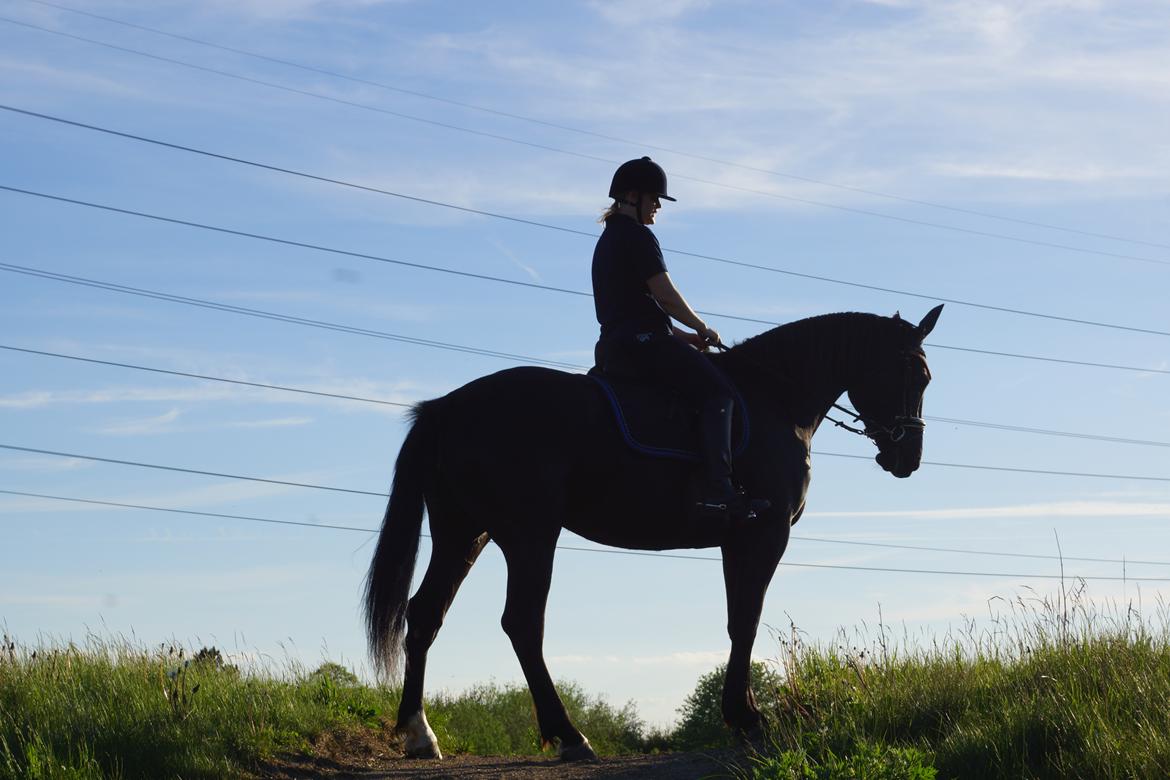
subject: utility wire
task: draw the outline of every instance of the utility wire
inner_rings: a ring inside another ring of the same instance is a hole
[[[587,370],[587,366],[517,354],[501,352],[451,343],[411,337],[320,320],[310,319],[211,301],[121,285],[4,263],[0,263],[0,270],[57,281],[202,308],[309,327],[459,352],[522,362],[531,362],[571,370]]]
[[[943,462],[923,460],[920,464],[934,466],[1015,473],[1074,477],[1083,478],[1118,479],[1128,479],[1145,481],[1170,482],[1170,477],[1123,475],[1100,473],[1078,472],[996,466]],[[812,454],[816,455],[863,460],[871,460],[871,456],[827,452],[812,450]]]
[[[165,465],[117,459],[0,443],[1,449],[66,458],[184,473],[282,485],[388,498],[388,493],[366,491],[305,483],[284,481]],[[1057,471],[928,461],[921,461],[924,465],[1041,475],[1070,476],[1081,478],[1092,478],[1170,482],[1170,477],[1158,477]],[[858,460],[872,460],[871,457],[813,450],[812,455],[843,458]]]
[[[225,473],[110,458],[4,444],[0,444],[0,449],[51,456],[160,470],[270,484],[387,498],[389,494],[383,493],[290,481],[286,481]]]
[[[615,165],[620,161],[474,129],[391,110],[368,104],[283,85],[154,54],[68,33],[1,16],[0,21],[99,46],[278,90],[314,98],[459,132],[589,160]],[[1157,265],[1170,266],[1168,260],[1117,253],[1043,241],[915,219],[746,187],[680,174],[672,174],[674,178],[761,196],[926,227],[1091,255],[1130,260]]]
[[[174,224],[301,248],[476,279],[584,297],[593,297],[588,292],[463,271],[455,269],[401,260],[242,231],[93,203],[9,186],[0,184],[0,190]],[[950,346],[931,342],[928,347],[1023,359],[1034,359],[1049,362],[1148,373],[1170,374],[1170,370],[1054,358]],[[0,263],[1,270],[125,292],[137,289],[6,263]],[[775,321],[700,310],[700,314],[732,320],[775,326],[783,324]],[[179,298],[165,293],[143,292],[137,293],[151,297]],[[855,286],[879,289],[865,285],[843,282]],[[232,307],[239,311],[243,307]]]
[[[0,262],[0,271],[14,273],[143,297],[169,301],[197,307],[234,313],[330,330],[430,346],[425,340],[412,339],[337,323],[308,319],[175,295],[168,293],[143,289]],[[999,352],[943,345],[931,342],[928,346],[932,348],[957,350],[1006,357],[1147,373],[1170,374],[1170,370],[1146,368]],[[535,360],[569,369],[587,370],[587,366],[556,362],[519,355],[510,355],[457,345],[445,344],[442,348],[515,360]],[[701,311],[701,314],[776,326],[782,323]],[[532,286],[525,282],[514,282],[521,285]]]
[[[327,392],[220,377],[125,363],[77,356],[0,344],[0,349],[29,354],[84,362],[88,363],[183,377],[288,392],[345,400],[408,408],[414,404]]]
[[[318,523],[313,523],[179,509],[101,500],[76,498],[1,489],[1,494],[112,507],[264,523],[269,524],[337,530],[376,534],[378,529]],[[1065,579],[1061,574],[1050,575],[995,572],[983,572],[862,566],[858,565],[782,562],[778,565],[791,567],[897,573],[1039,579]],[[709,556],[563,545],[557,545],[556,550],[656,558],[721,562],[721,558]],[[1105,581],[1169,582],[1170,578],[1144,577],[1067,576],[1075,579]],[[1067,557],[1062,560],[1102,560],[1098,559],[1082,559]],[[1107,561],[1119,563],[1139,563],[1134,561]],[[429,534],[422,533],[423,537],[429,538]],[[986,553],[994,556],[1001,553]]]
[[[378,529],[322,523],[315,523],[248,516],[154,506],[102,500],[60,496],[5,489],[0,489],[0,494],[79,503],[84,504],[153,511],[223,519],[229,519],[270,524],[361,532],[376,534]]]
[[[912,545],[814,537],[792,534],[789,539],[804,541],[848,545],[891,549],[1000,557],[1022,558],[1057,561],[1074,561],[1128,565],[1141,565],[1170,566],[1170,561],[1155,561],[1052,555],[1019,553],[930,546]]]
[[[332,184],[434,206],[595,239],[595,233],[458,205],[282,167],[112,129],[7,105],[0,103],[0,109],[32,118],[36,118],[149,144],[325,183]],[[664,251],[684,256],[823,282],[947,303],[985,310],[1084,325],[1141,333],[1170,336],[1170,332],[1038,312],[888,288],[794,271],[778,267],[695,253],[665,247]],[[78,205],[100,206],[71,200],[66,201]],[[35,194],[30,191],[22,191],[23,194]]]
[[[1092,237],[1153,247],[1170,249],[1170,244],[1148,241],[1019,218],[925,200],[768,169],[621,137],[485,106],[343,73],[205,40],[41,0],[25,1],[135,29],[309,72],[458,107],[641,148],[670,153],[680,156],[791,180],[917,205],[1007,222]]]
[[[928,421],[999,430],[1053,436],[1076,438],[1122,444],[1162,447],[1170,447],[1170,442],[1156,441],[1073,432],[986,422],[982,422],[962,419],[931,416],[924,416]]]
[[[855,186],[841,184],[740,163],[598,132],[411,89],[225,45],[205,40],[41,0],[25,0],[30,2],[107,22],[260,60],[381,89],[498,116],[646,149],[665,152],[689,158],[783,178],[897,201],[986,218],[1080,235],[1160,248],[1170,249],[1170,245],[1029,220],[897,195]]]
[[[353,326],[295,317],[232,305],[213,302],[151,290],[129,287],[125,285],[35,268],[9,263],[0,263],[0,271],[49,279],[55,282],[61,282],[126,294],[195,306],[200,308],[237,313],[243,315],[314,327],[329,330],[429,346],[425,339],[415,339],[391,333],[361,329]],[[1170,374],[1170,370],[1103,363],[1091,363],[1085,360],[1070,360],[1007,352],[995,352],[968,347],[950,346],[943,344],[930,343],[929,347],[941,350],[955,350],[1008,358],[1016,358],[1026,360],[1040,360],[1050,363],[1107,368],[1119,371],[1131,371],[1141,373]],[[587,292],[557,288],[504,278],[484,275],[418,263],[404,263],[412,267],[445,272],[461,276],[471,276],[489,281],[518,285],[588,297]],[[578,368],[582,371],[587,367],[523,356],[510,356],[506,353],[494,353],[474,347],[446,344],[442,348],[494,357],[503,357],[514,360],[535,360],[548,365],[558,365],[569,369]],[[783,324],[771,320],[737,316],[708,311],[699,311],[704,315],[774,326]],[[353,256],[363,256],[340,249],[331,249],[327,247],[315,247],[310,244],[297,244],[297,246]],[[406,262],[371,256],[371,260],[383,260],[389,263],[402,263]],[[257,239],[267,240],[266,236],[248,235]],[[281,239],[272,239],[277,242],[288,243]],[[0,189],[8,188],[0,184]]]
[[[347,400],[409,408],[414,404],[340,394],[323,392],[293,387],[238,380],[215,376],[178,371],[32,349],[0,344],[0,349],[27,354],[79,361],[88,363],[225,383]],[[1073,432],[977,421],[946,417],[924,416],[928,421],[965,426],[986,428],[1001,431],[1075,438],[1121,444],[1162,447],[1170,447],[1170,442],[1165,442]]]
[[[1115,371],[1134,371],[1145,374],[1170,374],[1170,368],[1144,368],[1140,366],[1125,366],[1114,363],[1095,363],[1089,360],[1070,360],[1066,358],[1050,358],[1015,352],[998,352],[994,350],[980,350],[967,346],[953,346],[931,343],[930,347],[936,350],[951,350],[957,352],[970,352],[974,354],[989,354],[994,357],[1001,358],[1018,358],[1022,360],[1040,360],[1046,363],[1057,363],[1068,366],[1086,366],[1094,368],[1111,368]]]
[[[1126,565],[1141,565],[1170,566],[1170,561],[1153,561],[1031,554],[885,543],[803,536],[794,534],[789,537],[793,540],[917,551],[1035,559],[1059,561],[1063,560]],[[0,494],[127,508],[138,509],[276,524],[373,533],[378,533],[378,529],[331,524],[271,519],[238,515],[160,507],[92,499],[86,499],[0,489]],[[604,549],[597,552],[610,552]]]

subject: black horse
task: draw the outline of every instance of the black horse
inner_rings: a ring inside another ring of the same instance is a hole
[[[442,758],[421,701],[427,654],[460,585],[489,539],[503,551],[509,572],[502,624],[514,647],[531,691],[543,744],[555,743],[564,760],[595,759],[588,741],[570,722],[542,656],[543,626],[556,542],[563,527],[598,543],[627,548],[658,549],[722,546],[731,647],[722,702],[723,719],[735,730],[749,734],[761,729],[761,717],[749,680],[750,657],[768,585],[786,547],[790,527],[802,513],[810,477],[810,440],[838,398],[847,391],[870,438],[878,447],[877,464],[897,477],[907,477],[919,467],[922,448],[921,400],[930,377],[921,345],[943,309],[938,305],[916,326],[900,318],[854,313],[823,315],[775,328],[710,358],[735,382],[750,413],[751,440],[735,462],[735,474],[749,495],[772,503],[754,520],[725,527],[694,519],[693,502],[694,464],[646,457],[625,447],[597,384],[585,376],[532,367],[514,368],[490,375],[413,408],[414,421],[399,454],[390,499],[366,583],[365,604],[369,645],[377,667],[393,679],[405,644],[405,672],[397,725],[409,756]],[[424,506],[429,513],[432,550],[429,566],[415,595],[407,601],[418,550]]]

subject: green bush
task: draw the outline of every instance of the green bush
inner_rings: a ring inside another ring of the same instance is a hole
[[[726,672],[726,663],[700,678],[694,690],[679,709],[680,722],[670,736],[669,746],[676,750],[694,750],[730,746],[735,737],[724,724],[721,709],[722,693]],[[782,683],[780,676],[761,662],[752,662],[750,670],[751,687],[756,694],[766,718],[775,718],[774,706],[778,699],[777,695]]]
[[[927,755],[913,748],[900,748],[861,741],[845,755],[839,755],[827,750],[816,756],[805,750],[786,750],[777,754],[760,758],[753,762],[751,777],[755,780],[935,780],[938,771],[930,766]]]
[[[519,685],[491,685],[476,687],[457,696],[441,695],[432,698],[427,705],[428,718],[443,748],[448,752],[496,755],[536,755],[542,750],[531,697],[527,688]],[[576,683],[561,683],[557,689],[574,724],[586,735],[597,752],[604,755],[627,754],[643,751],[643,723],[638,719],[632,703],[616,709],[599,697],[590,697]]]

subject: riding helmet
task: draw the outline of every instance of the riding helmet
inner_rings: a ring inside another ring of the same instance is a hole
[[[633,191],[652,193],[665,200],[673,201],[677,200],[667,194],[667,179],[664,169],[647,156],[628,161],[619,166],[614,175],[609,192],[609,197],[620,200],[626,192]]]

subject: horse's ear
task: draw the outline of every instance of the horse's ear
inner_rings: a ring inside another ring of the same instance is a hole
[[[943,308],[943,304],[940,304],[929,311],[924,317],[917,327],[921,338],[924,339],[934,329]]]
[[[901,320],[900,313],[900,309],[899,311],[895,311],[894,316],[893,314],[892,319],[897,320]]]

